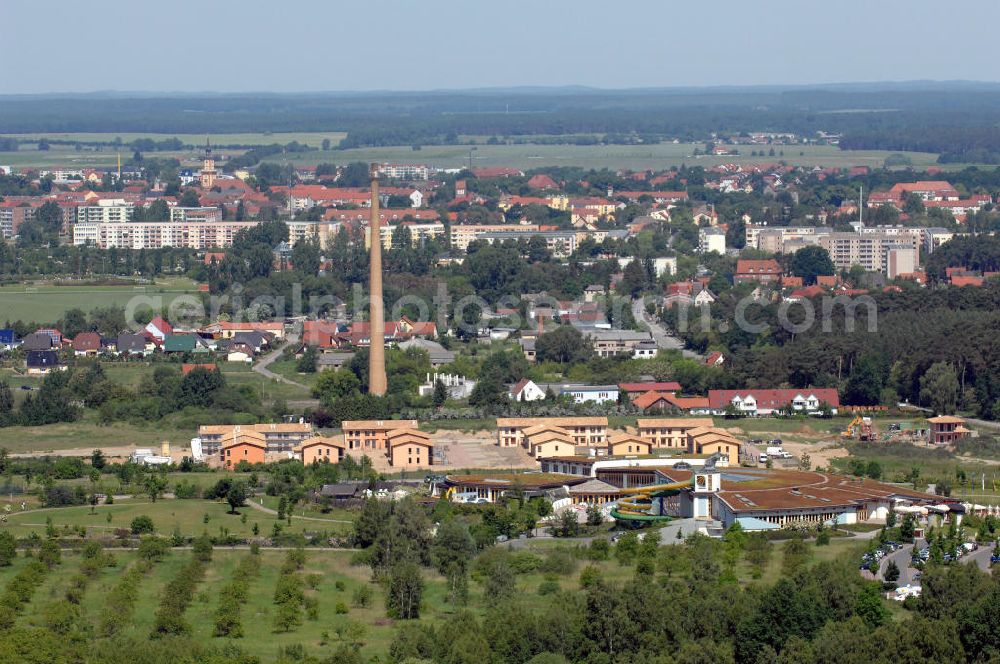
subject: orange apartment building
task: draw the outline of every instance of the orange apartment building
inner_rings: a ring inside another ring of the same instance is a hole
[[[693,429],[701,427],[712,427],[714,423],[711,418],[641,418],[637,420],[638,437],[651,443],[655,449],[687,449],[689,445],[688,432]]]
[[[345,448],[349,451],[358,450],[378,450],[385,451],[387,447],[387,439],[390,432],[401,429],[417,430],[418,424],[417,420],[363,420],[359,421],[343,421],[341,426],[343,431]]]
[[[528,445],[524,435],[525,430],[543,425],[562,429],[571,436],[574,445],[598,448],[606,447],[607,441],[608,418],[602,417],[561,417],[539,418],[497,418],[497,444],[501,447],[514,447],[521,446],[527,448]]]
[[[253,430],[244,430],[242,431],[232,431],[222,438],[218,455],[220,465],[227,469],[231,469],[243,461],[252,464],[265,463],[267,444],[263,433]]]
[[[405,469],[412,469],[427,468],[433,465],[433,444],[428,434],[409,428],[391,430],[386,437],[389,464],[392,468]]]
[[[266,423],[251,425],[203,425],[199,427],[198,436],[201,440],[203,452],[207,455],[214,455],[220,451],[223,438],[232,433],[255,431],[262,434],[266,443],[266,452],[270,454],[293,452],[298,444],[314,435],[314,430],[311,423]]]
[[[343,459],[345,450],[344,442],[338,437],[328,437],[314,436],[304,440],[295,448],[295,452],[304,465],[325,461],[331,463],[337,463]]]

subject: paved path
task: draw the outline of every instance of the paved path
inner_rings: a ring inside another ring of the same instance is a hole
[[[686,349],[683,340],[670,334],[666,327],[647,312],[642,298],[635,298],[632,303],[632,310],[634,319],[650,331],[658,348],[669,350],[681,350],[683,357],[694,358],[702,357],[693,351]]]
[[[353,524],[354,522],[350,520],[342,520],[314,517],[301,516],[292,514],[292,519],[330,523]],[[275,516],[277,515],[277,511],[266,507],[252,500],[247,501],[246,505],[258,511]]]
[[[267,367],[282,356],[284,348],[289,345],[298,341],[298,336],[294,334],[289,334],[283,344],[276,346],[273,350],[253,364],[252,370],[268,378],[309,391],[308,387],[300,383],[291,380],[269,370]]]

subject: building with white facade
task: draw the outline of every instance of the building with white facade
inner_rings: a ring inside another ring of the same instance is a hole
[[[195,249],[206,249],[227,247],[232,245],[234,236],[240,231],[257,225],[257,221],[227,221],[223,222],[161,222],[79,223],[73,226],[73,245],[83,245],[90,244],[102,248],[154,249],[164,247],[183,247]]]

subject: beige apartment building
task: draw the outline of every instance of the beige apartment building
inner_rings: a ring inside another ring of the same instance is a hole
[[[497,444],[501,447],[507,447],[528,446],[524,431],[538,426],[555,427],[563,430],[571,436],[574,445],[593,447],[605,447],[607,443],[608,417],[600,417],[497,418]]]
[[[641,418],[637,420],[638,437],[648,442],[656,449],[688,449],[688,433],[695,429],[714,426],[712,418]]]

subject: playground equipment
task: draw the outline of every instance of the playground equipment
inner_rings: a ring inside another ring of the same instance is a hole
[[[841,435],[843,438],[850,439],[858,438],[862,441],[873,441],[877,440],[877,433],[873,430],[872,421],[870,417],[864,417],[857,415],[847,426]]]

